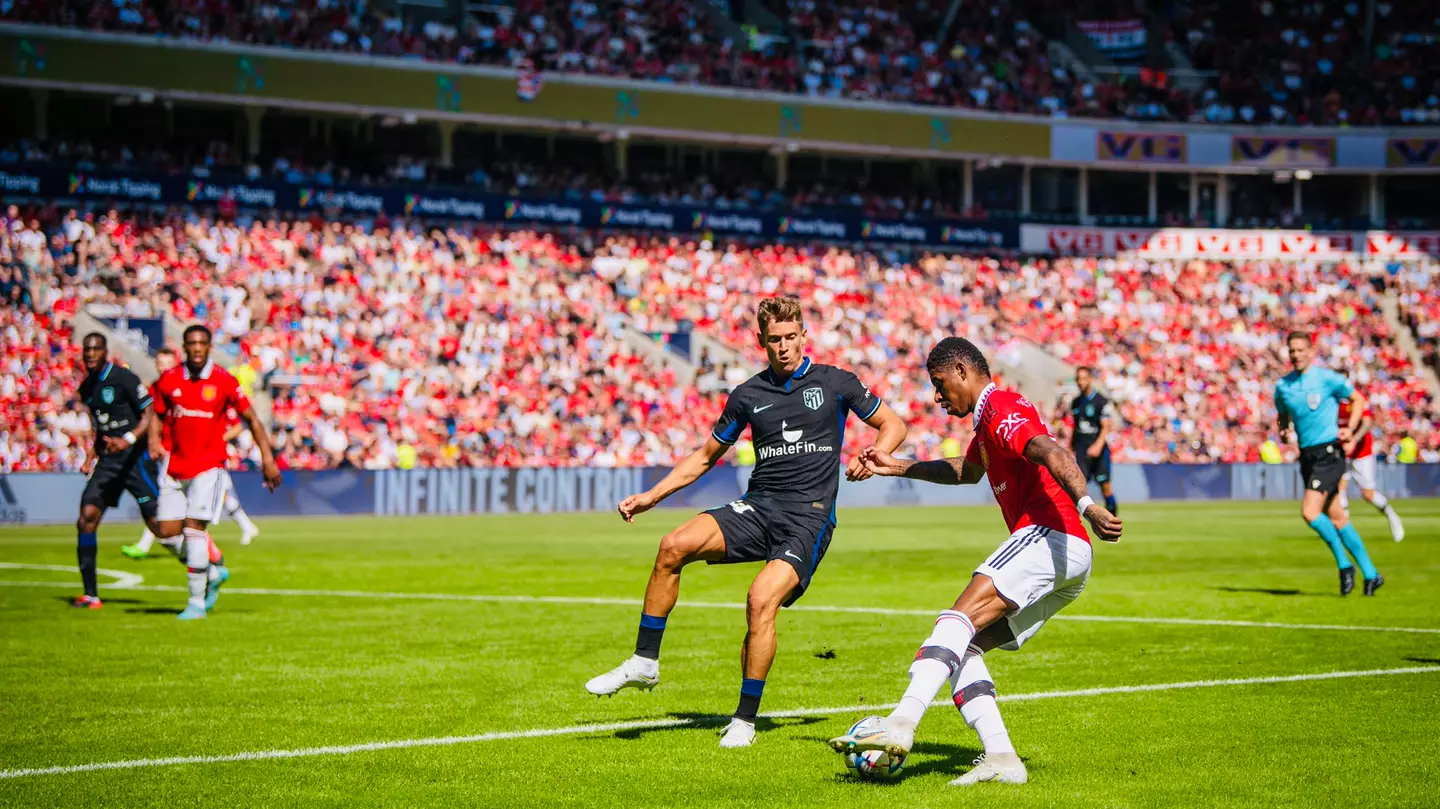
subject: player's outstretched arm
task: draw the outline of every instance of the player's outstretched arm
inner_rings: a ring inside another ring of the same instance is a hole
[[[897,458],[875,445],[862,451],[860,458],[872,474],[884,476],[903,477],[945,485],[977,484],[984,476],[984,467],[979,464],[967,463],[964,458],[954,457],[922,462],[914,460]]]
[[[903,443],[908,433],[908,428],[900,417],[886,405],[881,403],[869,418],[864,419],[865,423],[879,431],[874,447],[888,453],[893,452]],[[861,455],[853,456],[847,466],[847,479],[851,481],[864,481],[874,474],[866,465]]]
[[[628,522],[633,522],[634,517],[653,508],[673,493],[687,487],[713,468],[730,447],[711,436],[703,446],[687,456],[648,491],[625,498],[618,506],[619,514]]]
[[[1082,516],[1088,519],[1096,535],[1102,540],[1114,542],[1121,539],[1122,521],[1102,506],[1090,500],[1084,476],[1071,454],[1048,435],[1038,435],[1027,442],[1024,454],[1026,459],[1049,470],[1052,476],[1078,507],[1082,501],[1086,501]]]
[[[271,443],[264,426],[252,407],[247,407],[239,414],[241,419],[249,426],[250,431],[261,454],[262,462],[262,473],[266,487],[272,491],[282,483],[282,476],[273,454]]]

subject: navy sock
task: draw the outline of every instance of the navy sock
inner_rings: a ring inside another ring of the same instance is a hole
[[[98,597],[96,562],[98,547],[97,535],[93,533],[77,533],[77,558],[85,595],[94,597]]]
[[[1115,496],[1111,495],[1105,497],[1105,501],[1106,509],[1111,512],[1112,515],[1118,515],[1118,504]]]
[[[654,660],[658,660],[662,640],[667,618],[648,615],[642,613],[636,642],[635,655]]]
[[[752,679],[746,678],[742,679],[741,694],[735,717],[753,723],[756,718],[763,693],[765,681],[760,679]]]

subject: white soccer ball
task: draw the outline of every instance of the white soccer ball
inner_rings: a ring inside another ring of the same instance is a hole
[[[903,756],[896,758],[881,750],[870,750],[868,751],[850,751],[845,757],[847,767],[857,777],[864,780],[888,780],[900,777],[906,763],[907,757]],[[853,725],[849,732],[852,734],[869,724],[879,722],[881,717],[870,716],[862,719]]]

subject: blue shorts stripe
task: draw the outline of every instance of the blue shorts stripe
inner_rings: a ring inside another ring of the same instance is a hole
[[[158,486],[145,469],[144,464],[149,460],[148,451],[145,451],[140,463],[137,467],[142,478],[152,491],[152,493],[158,496],[160,494]]]
[[[1005,552],[1002,559],[998,557],[989,565],[993,568],[997,569],[1001,568],[1018,556],[1021,551],[1039,539],[1041,529],[1037,526],[1032,526],[1022,538]]]

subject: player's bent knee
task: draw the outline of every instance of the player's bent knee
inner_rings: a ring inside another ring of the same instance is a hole
[[[723,534],[715,520],[707,515],[700,515],[668,533],[661,540],[656,562],[659,568],[678,569],[692,562],[710,559],[717,560],[724,557],[725,550]]]

